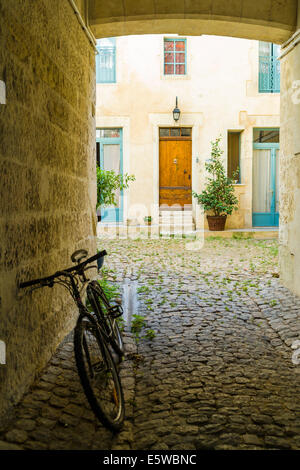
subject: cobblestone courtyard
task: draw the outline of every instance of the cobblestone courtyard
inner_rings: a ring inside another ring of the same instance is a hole
[[[300,337],[300,299],[296,298],[279,283],[277,266],[278,242],[233,239],[223,240],[210,237],[201,251],[190,251],[186,249],[187,240],[162,239],[158,240],[103,240],[99,246],[110,253],[105,262],[108,278],[122,287],[124,279],[136,286],[138,300],[133,325],[139,320],[145,325],[136,338],[127,326],[125,336],[127,351],[121,374],[125,393],[127,418],[122,433],[114,436],[96,421],[81,389],[74,362],[72,334],[67,337],[50,362],[43,374],[15,410],[14,418],[0,433],[0,448],[53,449],[259,449],[300,449],[300,365],[294,364],[292,343]]]

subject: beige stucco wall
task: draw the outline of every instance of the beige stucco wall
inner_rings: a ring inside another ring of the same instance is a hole
[[[153,212],[152,205],[158,203],[159,172],[158,167],[158,126],[174,126],[172,113],[177,95],[181,116],[177,126],[193,126],[192,186],[195,191],[200,192],[205,180],[204,163],[210,157],[211,141],[222,134],[225,164],[227,160],[227,130],[241,130],[241,187],[236,188],[240,203],[239,211],[228,219],[228,228],[252,227],[252,144],[254,127],[279,127],[279,117],[280,99],[279,94],[258,94],[258,41],[214,36],[187,37],[187,75],[174,77],[163,75],[163,35],[143,35],[117,38],[117,82],[113,84],[97,84],[96,115],[96,127],[110,127],[113,120],[114,127],[123,127],[122,122],[126,116],[130,129],[123,141],[125,170],[135,174],[136,178],[126,195],[127,204],[124,218],[131,217],[130,208],[135,205],[145,204],[145,214]],[[194,214],[197,222],[196,212],[194,206]]]
[[[6,343],[6,365],[0,365],[0,418],[20,397],[35,375],[46,363],[54,349],[74,323],[77,313],[69,296],[61,287],[39,290],[19,300],[17,285],[19,281],[48,275],[71,264],[70,255],[78,247],[87,247],[92,255],[95,249],[95,162],[94,101],[95,95],[94,72],[94,51],[67,0],[41,0],[37,2],[24,2],[20,0],[0,1],[0,79],[6,83],[6,104],[0,104],[0,202],[0,340]]]

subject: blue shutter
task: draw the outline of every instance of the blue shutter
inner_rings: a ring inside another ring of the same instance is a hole
[[[259,44],[259,92],[265,93],[268,92],[272,92],[271,74],[272,76],[272,44],[270,43],[260,41]]]
[[[276,93],[280,92],[280,63],[278,58],[280,47],[274,44],[260,41],[259,44],[259,93]]]
[[[280,46],[275,44],[273,44],[273,92],[278,93],[280,92],[280,62],[278,58],[280,54]]]
[[[115,38],[109,38],[97,41],[97,49],[98,53],[96,56],[96,83],[116,83],[116,42]]]

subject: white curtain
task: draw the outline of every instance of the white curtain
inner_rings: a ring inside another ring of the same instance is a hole
[[[276,212],[279,212],[279,187],[280,189],[279,182],[279,173],[280,163],[279,154],[279,150],[276,150],[276,208]]]
[[[267,149],[255,149],[253,152],[253,213],[266,213],[270,212],[271,204],[272,194],[270,190],[271,186],[270,176],[270,168],[271,150]]]
[[[114,170],[116,174],[120,174],[120,145],[118,144],[104,144],[103,147],[103,169],[106,171],[110,170]],[[118,204],[116,207],[120,207],[120,190],[116,190],[116,201]],[[108,208],[116,208],[114,207],[116,206],[112,206]]]
[[[259,55],[262,56],[268,57],[271,56],[271,48],[272,44],[268,42],[259,41]]]

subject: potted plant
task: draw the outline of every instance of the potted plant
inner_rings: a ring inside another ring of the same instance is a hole
[[[221,157],[223,152],[220,148],[220,144],[221,136],[211,143],[212,145],[211,155],[211,159],[205,163],[205,168],[209,175],[207,181],[205,189],[199,194],[192,190],[193,197],[197,199],[198,203],[202,205],[205,212],[208,212],[207,217],[209,228],[212,231],[224,231],[227,215],[232,214],[233,210],[237,210],[238,206],[238,200],[234,193],[234,181],[237,177],[238,171],[233,175],[233,179],[227,177],[226,172]]]
[[[104,170],[97,166],[97,213],[98,221],[102,220],[101,219],[101,209],[102,209],[108,206],[117,206],[116,193],[117,190],[122,190],[128,188],[129,182],[135,180],[135,176],[126,174],[122,175],[118,174],[113,170]]]
[[[152,217],[150,216],[146,216],[145,218],[144,216],[144,221],[146,225],[151,225]]]

